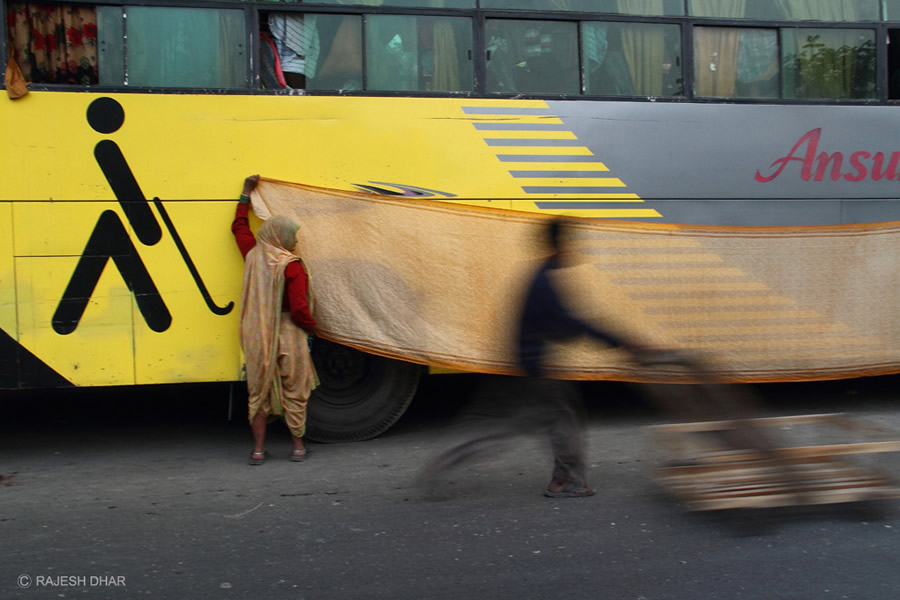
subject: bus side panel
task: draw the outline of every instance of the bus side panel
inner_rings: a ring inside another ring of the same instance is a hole
[[[166,228],[161,242],[151,247],[141,247],[140,251],[172,319],[171,327],[162,332],[153,331],[137,314],[134,329],[135,378],[138,384],[181,382],[232,381],[239,379],[241,370],[239,335],[240,293],[244,268],[242,258],[230,231],[237,201],[164,202],[163,210],[173,225],[183,250],[179,249],[172,232]],[[192,275],[189,263],[193,265],[197,277]]]
[[[15,341],[18,335],[16,321],[15,275],[14,270],[12,226],[12,205],[8,203],[0,203],[0,328],[6,335],[2,337],[4,343],[0,344],[0,388],[11,388],[18,387],[17,345]]]
[[[12,203],[0,203],[0,328],[16,340],[18,336],[16,321],[15,276],[13,250]]]
[[[240,376],[241,359],[238,339],[239,297],[243,268],[242,260],[229,231],[236,201],[154,202],[153,209],[163,234],[157,243],[142,245],[117,202],[34,202],[15,204],[16,286],[18,293],[18,330],[20,343],[75,385],[114,385],[237,380]]]
[[[133,336],[134,306],[133,296],[116,265],[123,257],[118,251],[111,257],[92,258],[102,264],[98,279],[76,271],[88,241],[110,240],[98,224],[116,219],[124,220],[115,204],[99,202],[33,202],[16,204],[14,208],[14,226],[19,343],[68,380],[78,385],[117,385],[134,384]]]

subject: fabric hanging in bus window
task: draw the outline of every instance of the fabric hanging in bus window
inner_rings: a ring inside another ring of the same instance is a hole
[[[318,14],[316,21],[321,47],[315,77],[306,77],[306,89],[317,90],[361,90],[363,86],[362,67],[362,18],[356,15],[336,15]]]
[[[718,27],[694,27],[694,94],[699,97],[710,97],[773,98],[778,96],[778,55],[777,34],[776,30]]]
[[[10,47],[10,54],[5,72],[5,83],[7,94],[10,99],[18,99],[28,94],[27,84],[19,66],[14,57],[14,51]]]
[[[620,222],[568,217],[574,265],[555,274],[572,308],[580,317],[634,341],[659,348],[678,349],[704,358],[714,372],[727,381],[770,381],[813,380],[900,372],[900,311],[896,310],[896,293],[900,286],[900,223],[806,227],[722,227]],[[264,219],[273,214],[289,216],[301,225],[300,252],[313,278],[319,336],[372,353],[422,364],[491,373],[518,373],[514,350],[518,315],[528,281],[548,252],[542,239],[548,221],[545,215],[410,198],[325,189],[263,179],[252,196],[255,213]],[[545,363],[554,378],[643,381],[677,374],[670,371],[652,372],[630,363],[626,353],[585,339],[556,343]]]
[[[97,42],[97,19],[95,7],[83,5],[12,3],[8,5],[8,41],[14,52],[16,60],[26,80],[35,83],[94,85],[98,83]]]
[[[694,54],[695,94],[699,96],[726,97],[734,97],[737,75],[737,61],[740,36],[740,30],[735,28],[697,27],[694,30]]]
[[[424,87],[427,91],[470,91],[474,88],[472,63],[471,58],[473,47],[471,20],[467,18],[429,17],[418,17],[417,19],[422,50],[420,57]]]

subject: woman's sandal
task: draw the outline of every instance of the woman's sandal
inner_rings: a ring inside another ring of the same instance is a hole
[[[252,452],[248,461],[248,465],[255,466],[262,465],[268,455],[268,451],[264,451],[260,452]]]
[[[289,457],[291,462],[302,462],[306,459],[308,452],[306,448],[299,450],[296,449],[292,451]]]

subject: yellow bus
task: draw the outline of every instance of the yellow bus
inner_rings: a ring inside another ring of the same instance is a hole
[[[900,145],[895,134],[900,116],[900,0],[324,0],[316,2],[106,0],[96,3],[2,1],[7,20],[0,43],[9,61],[0,117],[3,127],[0,197],[0,389],[239,381],[242,367],[236,316],[243,266],[229,229],[244,176],[253,174],[325,187],[602,219],[722,225],[822,225],[900,220]],[[387,429],[406,408],[425,369],[318,340],[313,351],[323,383],[310,403],[310,437],[328,441],[371,438]]]

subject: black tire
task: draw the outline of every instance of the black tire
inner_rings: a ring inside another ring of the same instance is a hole
[[[408,407],[426,367],[369,354],[321,339],[315,339],[312,354],[321,384],[313,391],[307,409],[307,437],[313,441],[329,443],[367,440],[382,434],[400,418]]]

